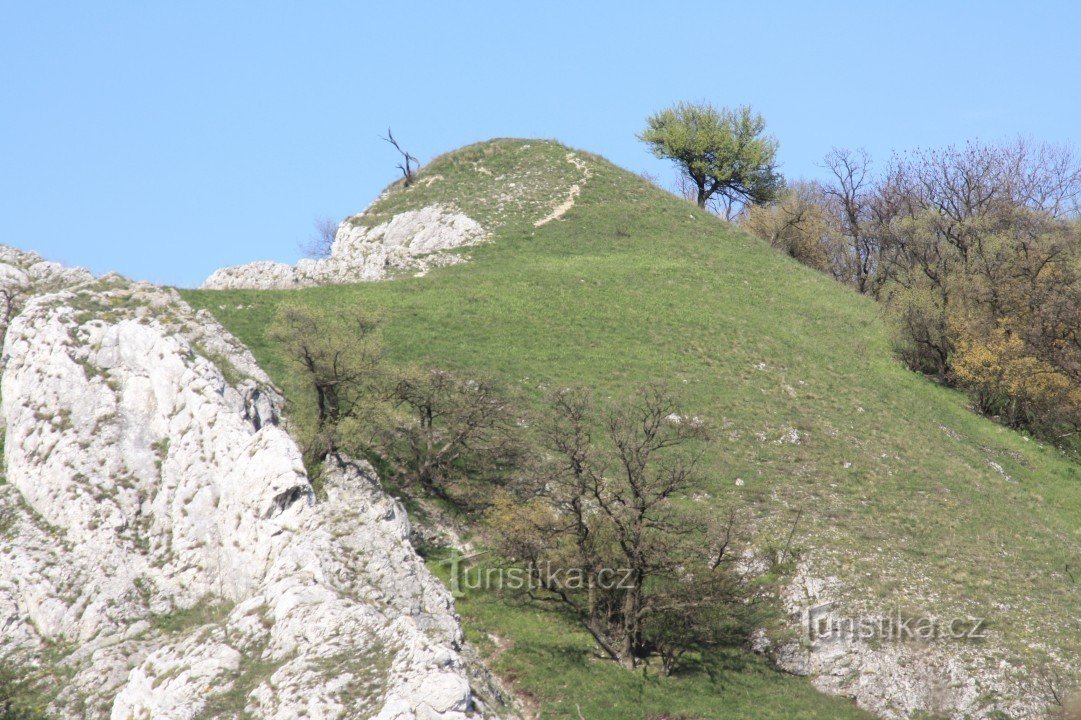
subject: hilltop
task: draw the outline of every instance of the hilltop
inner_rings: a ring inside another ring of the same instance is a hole
[[[576,153],[555,143],[541,141],[520,143],[499,140],[472,146],[436,159],[416,182],[407,186],[400,182],[387,189],[365,212],[349,217],[339,226],[329,258],[299,260],[296,266],[263,261],[218,270],[201,286],[205,289],[282,289],[370,281],[408,274],[424,274],[429,268],[458,262],[462,257],[452,252],[522,228],[542,226],[563,216],[571,207],[590,173],[588,166]]]
[[[247,346],[289,399],[302,407],[306,396],[266,329],[283,300],[335,308],[358,304],[385,312],[387,345],[394,359],[495,376],[535,403],[553,386],[585,385],[616,398],[647,382],[663,380],[721,431],[704,467],[713,481],[704,503],[739,507],[762,545],[783,545],[792,529],[800,566],[787,591],[792,641],[773,648],[773,659],[821,689],[856,699],[860,706],[887,717],[916,715],[1036,717],[1052,700],[1046,678],[1076,676],[1081,649],[1081,603],[1072,569],[1081,565],[1081,475],[1077,464],[1058,451],[975,415],[960,394],[905,370],[892,354],[888,331],[871,302],[600,157],[545,140],[495,140],[448,153],[426,166],[411,187],[392,185],[365,212],[342,223],[334,257],[346,263],[368,257],[398,217],[463,217],[473,224],[465,242],[428,244],[379,266],[391,282],[330,285],[291,290],[247,289],[184,291],[190,304],[207,309]],[[651,684],[589,660],[589,644],[554,615],[474,594],[458,601],[467,636],[487,648],[493,667],[553,717],[643,717],[668,710],[678,695],[683,710],[709,717],[835,717],[856,711],[807,693],[808,686],[768,670],[748,655],[731,661],[720,682],[696,676]],[[809,609],[829,602],[838,618],[882,616],[982,619],[986,638],[928,643],[827,640],[800,637]],[[332,283],[373,279],[338,273]],[[553,622],[566,633],[542,632]]]

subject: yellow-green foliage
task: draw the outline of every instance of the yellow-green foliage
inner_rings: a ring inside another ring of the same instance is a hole
[[[741,226],[749,232],[768,242],[774,247],[804,264],[824,272],[831,272],[831,246],[822,240],[830,235],[829,216],[822,204],[820,194],[814,186],[806,183],[799,183],[786,188],[775,202],[749,206],[740,219]]]
[[[955,377],[959,383],[973,391],[982,411],[999,416],[1010,425],[1026,425],[1053,430],[1056,425],[1067,424],[1077,425],[1081,417],[1081,386],[1045,359],[1034,355],[1021,336],[1004,324],[987,334],[974,334],[967,328],[960,329],[952,364]]]

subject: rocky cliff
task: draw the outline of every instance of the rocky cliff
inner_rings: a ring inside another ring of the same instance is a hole
[[[282,398],[245,348],[204,312],[195,312],[171,290],[44,265],[37,257],[5,249],[0,275],[13,303],[4,345],[2,384],[6,480],[0,487],[0,660],[36,678],[55,715],[72,718],[199,718],[247,716],[273,718],[465,718],[495,712],[472,688],[460,628],[449,593],[428,571],[408,542],[409,524],[402,506],[384,494],[370,466],[345,459],[327,460],[324,501],[316,502],[296,445],[280,423]]]
[[[931,716],[959,720],[974,718],[1044,718],[1066,692],[1050,683],[1056,675],[1040,675],[1038,669],[1011,661],[1011,653],[999,643],[984,618],[901,614],[898,609],[867,608],[837,578],[819,574],[812,557],[806,559],[781,595],[797,637],[769,651],[778,666],[787,672],[808,677],[821,692],[853,698],[860,707],[890,720]],[[1062,668],[1064,676],[1076,661],[1049,645],[1041,647],[1049,667]]]

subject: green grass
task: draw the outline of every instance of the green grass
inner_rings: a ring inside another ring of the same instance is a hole
[[[549,214],[552,199],[567,193],[571,185],[581,179],[582,172],[565,158],[570,150],[561,144],[544,140],[524,141],[502,139],[472,145],[442,156],[430,163],[410,187],[404,188],[399,180],[392,188],[392,192],[375,203],[362,214],[350,218],[349,222],[371,226],[389,220],[396,214],[436,204],[465,213],[489,230],[520,230],[531,227],[533,222]]]
[[[259,644],[245,648],[240,657],[239,665],[233,674],[230,685],[225,689],[209,695],[204,706],[196,717],[198,720],[229,717],[239,720],[253,720],[253,716],[245,710],[252,692],[263,683],[267,681],[286,660],[269,660],[264,657],[265,646]]]
[[[151,616],[151,624],[160,631],[171,634],[180,633],[214,623],[220,623],[224,621],[233,607],[232,603],[217,600],[208,596],[204,598],[189,608],[176,609],[171,612]]]
[[[924,613],[988,616],[994,645],[1016,663],[1036,663],[1048,647],[1068,657],[1081,655],[1081,601],[1065,566],[1081,567],[1081,484],[1077,465],[1058,451],[980,418],[969,410],[964,396],[903,369],[890,352],[889,334],[873,303],[595,156],[579,152],[593,170],[573,208],[560,220],[535,229],[528,213],[498,222],[493,243],[470,248],[471,262],[392,282],[291,291],[185,291],[191,304],[208,309],[249,346],[286,395],[302,405],[304,394],[265,330],[278,304],[287,299],[331,307],[361,304],[387,315],[386,340],[393,359],[493,375],[535,403],[554,385],[583,384],[616,398],[651,380],[664,379],[685,399],[688,410],[713,422],[718,436],[705,465],[715,503],[737,503],[763,543],[782,543],[798,507],[804,510],[796,544],[811,554],[817,574],[837,576],[851,588],[850,604],[878,608],[898,606]],[[475,194],[496,192],[498,175],[520,175],[566,154],[562,146],[535,141],[502,141],[464,149],[468,157],[498,165],[502,173],[465,178],[469,164],[453,153],[430,164],[419,177],[444,176],[421,190],[391,193],[372,208],[377,215],[431,201],[429,191],[448,203],[459,187],[458,208],[481,208]],[[546,700],[555,692],[530,669],[537,663],[523,651],[510,669]],[[507,610],[507,634],[530,635],[528,616]],[[625,681],[605,669],[589,670],[608,684]],[[797,445],[785,441],[794,429],[802,438]]]
[[[456,601],[468,638],[489,660],[489,665],[536,716],[549,720],[627,720],[637,718],[723,718],[731,720],[807,719],[866,720],[872,717],[850,702],[821,695],[804,680],[773,670],[762,658],[737,650],[710,657],[708,661],[665,678],[656,673],[631,672],[597,656],[594,641],[559,610],[515,596],[503,596],[489,591],[471,590]],[[431,562],[432,571],[446,581],[446,564]]]

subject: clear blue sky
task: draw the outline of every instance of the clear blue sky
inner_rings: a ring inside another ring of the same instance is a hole
[[[602,154],[626,168],[670,175],[634,138],[647,114],[680,99],[752,105],[767,116],[787,177],[816,177],[819,160],[832,146],[865,147],[881,160],[893,149],[1024,135],[1040,140],[1075,142],[1081,125],[1081,10],[1077,2],[856,2],[688,3],[638,2],[587,3],[345,2],[147,2],[116,0],[107,3],[5,2],[0,8],[0,242],[35,250],[52,259],[159,282],[192,286],[219,266],[259,259],[293,261],[316,216],[341,217],[361,210],[396,174],[394,152],[378,138],[388,127],[421,159],[491,136],[544,136]]]

